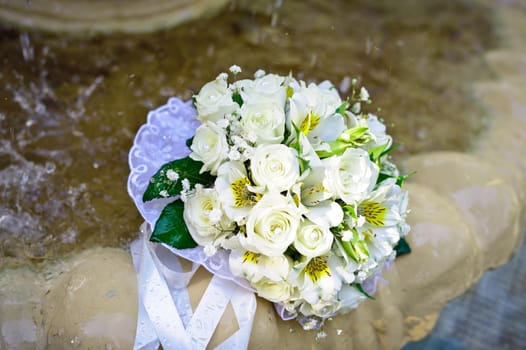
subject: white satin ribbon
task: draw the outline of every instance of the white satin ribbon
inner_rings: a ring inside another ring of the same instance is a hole
[[[138,275],[138,284],[139,306],[136,336],[134,350],[157,350],[160,344],[166,350],[174,349],[189,350],[205,350],[229,302],[232,306],[240,329],[215,348],[219,350],[236,349],[247,349],[256,308],[256,301],[254,293],[245,289],[234,282],[213,276],[195,311],[191,309],[187,286],[199,265],[194,263],[190,271],[185,272],[180,264],[177,256],[161,245],[149,242],[147,230],[142,230],[142,238],[132,243],[131,249],[134,265]]]

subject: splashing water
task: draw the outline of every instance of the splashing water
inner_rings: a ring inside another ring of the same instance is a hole
[[[28,34],[20,34],[21,53],[28,68],[36,73],[35,80],[27,80],[28,76],[13,70],[11,80],[4,89],[11,94],[15,113],[0,116],[0,199],[0,263],[15,263],[29,260],[36,262],[68,252],[68,246],[90,240],[104,229],[110,229],[110,219],[106,226],[95,203],[99,200],[94,195],[111,202],[111,196],[97,193],[97,177],[95,183],[90,183],[90,176],[78,176],[75,170],[90,167],[96,170],[103,162],[89,156],[98,150],[92,146],[93,138],[86,135],[82,124],[88,120],[86,104],[90,98],[104,82],[104,77],[98,76],[88,85],[75,84],[76,94],[59,94],[60,90],[51,86],[45,57],[49,50],[45,47],[38,54],[45,58],[38,60]]]

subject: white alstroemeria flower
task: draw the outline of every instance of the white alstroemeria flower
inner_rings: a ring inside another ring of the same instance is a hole
[[[370,147],[387,144],[387,147],[391,146],[392,142],[392,137],[386,133],[386,126],[379,120],[377,116],[373,114],[369,114],[367,118],[367,125],[371,134],[373,134],[376,141],[373,145],[366,145]]]
[[[407,192],[403,191],[396,183],[396,179],[390,178],[383,181],[376,190],[372,192],[368,198],[358,204],[357,213],[360,217],[363,217],[365,222],[359,230],[368,231],[372,231],[373,235],[394,245],[398,242],[399,238],[407,233],[409,228],[405,221],[407,210],[408,197]],[[388,228],[395,228],[392,230]]]
[[[245,136],[248,140],[256,145],[265,144],[278,144],[283,141],[285,128],[285,116],[284,109],[275,103],[269,102],[256,102],[243,104],[241,111],[242,119],[240,120],[241,128],[241,134]]]
[[[254,80],[242,80],[234,83],[235,88],[238,90],[244,103],[257,103],[255,102],[273,103],[277,104],[280,108],[284,109],[286,98],[286,88],[284,84],[285,77],[274,74],[268,74]]]
[[[345,284],[349,284],[355,282],[355,271],[359,268],[359,264],[353,260],[348,258],[345,252],[341,246],[337,244],[337,249],[342,250],[338,253],[342,255],[342,256],[334,254],[330,255],[328,262],[330,267],[332,271],[334,271]]]
[[[239,105],[232,100],[232,92],[228,87],[226,80],[222,79],[216,79],[204,85],[197,96],[195,94],[195,103],[198,114],[197,119],[203,122],[208,121],[216,122],[228,115],[233,113],[239,109]]]
[[[274,256],[271,257],[261,254],[243,250],[234,250],[230,253],[229,260],[230,271],[236,276],[242,277],[246,279],[251,283],[255,283],[264,278],[273,281],[278,282],[286,279],[291,269],[290,258],[284,255]]]
[[[286,280],[276,281],[271,280],[267,278],[264,278],[256,282],[251,285],[256,289],[257,294],[261,297],[273,302],[277,303],[286,301],[290,298],[291,294],[291,287],[290,283]]]
[[[409,232],[410,228],[409,224],[407,224],[406,219],[409,212],[408,207],[408,194],[406,191],[402,191],[402,194],[398,210],[402,218],[402,219],[398,224],[398,225],[400,232],[400,236],[402,237],[406,236]]]
[[[318,145],[322,142],[336,139],[346,128],[345,119],[340,115],[336,113],[337,108],[341,105],[342,102],[335,88],[328,81],[318,85],[311,83],[307,88],[302,80],[299,87],[292,96],[290,100],[288,127],[293,130],[292,124],[299,128],[303,134],[307,136],[310,142],[314,145]]]
[[[334,297],[341,287],[341,280],[331,269],[328,263],[328,258],[324,256],[304,260],[295,265],[291,271],[290,276],[291,284],[298,289],[301,298],[311,304],[315,304],[322,300],[329,300]]]
[[[393,249],[393,245],[390,244],[387,240],[381,239],[377,236],[376,237],[372,236],[374,233],[369,236],[366,236],[365,242],[366,242],[370,258],[374,261],[378,263],[382,263],[390,256],[394,253]],[[389,231],[395,231],[392,226]],[[396,230],[396,234],[399,238],[399,234]],[[372,230],[373,233],[378,230]]]
[[[322,227],[327,228],[338,226],[342,222],[344,218],[344,214],[342,209],[340,205],[333,201],[327,200],[320,203],[314,206],[306,207],[307,211],[304,215],[310,220]]]
[[[378,166],[371,161],[367,152],[362,149],[356,148],[349,148],[340,156],[333,156],[323,160],[326,166],[325,178],[323,184],[328,190],[334,193],[336,197],[341,199],[346,203],[351,205],[366,198],[371,191],[375,186],[379,171]]]
[[[219,194],[219,198],[223,205],[224,210],[227,216],[232,220],[241,223],[246,217],[252,208],[256,203],[260,195],[252,192],[250,190],[252,184],[248,177],[247,172],[243,163],[234,161],[229,161],[222,164],[217,171],[217,177],[215,181],[215,188]]]
[[[241,244],[246,250],[271,256],[278,256],[284,253],[289,246],[294,242],[300,222],[301,216],[298,209],[291,198],[285,197],[278,193],[271,192],[264,194],[260,200],[252,209],[247,217],[246,230],[246,236],[240,235],[239,240]]]
[[[301,154],[301,158],[309,162],[309,168],[323,167],[320,157],[317,154],[312,145],[305,134],[301,133],[300,134],[299,142]]]
[[[327,228],[334,227],[340,224],[344,217],[343,211],[339,204],[329,199],[333,197],[333,193],[323,186],[323,182],[325,175],[325,168],[322,166],[311,168],[309,175],[304,180],[301,195],[301,202],[305,207],[307,211],[305,215],[308,219],[321,226]]]
[[[202,246],[215,245],[215,241],[220,237],[230,233],[234,228],[234,223],[222,214],[222,210],[218,195],[215,189],[205,188],[197,188],[194,194],[188,196],[184,206],[183,217],[190,233],[195,242]]]
[[[289,190],[298,180],[300,175],[299,164],[296,151],[282,144],[272,144],[270,145],[261,145],[256,148],[250,160],[250,168],[252,172],[252,177],[255,185],[266,188],[268,191],[279,192]]]
[[[310,106],[319,106],[318,109],[324,115],[329,115],[333,114],[336,110],[342,103],[342,101],[339,95],[338,91],[330,81],[325,80],[319,84],[310,83],[305,90],[304,88],[300,91],[306,95]]]
[[[339,310],[341,306],[341,302],[336,298],[328,300],[321,300],[314,304],[304,303],[300,306],[299,310],[302,314],[306,316],[313,315],[318,316],[323,318],[327,318],[332,316],[336,314]]]
[[[294,242],[294,246],[299,253],[308,258],[312,258],[324,255],[330,251],[334,239],[333,235],[329,228],[320,226],[308,220],[304,220],[301,224]]]
[[[364,224],[356,229],[364,236],[370,255],[376,261],[380,261],[391,254],[400,237],[408,233],[409,227],[405,221],[407,206],[407,193],[403,191],[396,183],[395,179],[390,178],[382,182],[378,188],[370,194],[368,198],[358,204],[357,213],[359,216],[364,218]]]
[[[203,162],[201,172],[208,171],[213,175],[217,175],[217,170],[221,164],[225,161],[228,155],[229,148],[224,131],[215,124],[211,122],[205,122],[198,127],[195,133],[191,148],[190,158]]]
[[[350,311],[358,307],[367,297],[359,291],[356,287],[349,285],[344,285],[338,294],[340,302],[340,312],[345,313]]]
[[[334,193],[324,186],[323,182],[325,178],[325,173],[326,169],[322,166],[315,166],[317,167],[312,167],[308,175],[303,181],[303,185],[302,189],[301,196],[302,203],[306,206],[314,206],[320,203],[333,197]]]

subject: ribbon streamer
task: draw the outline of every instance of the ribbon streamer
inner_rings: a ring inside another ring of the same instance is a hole
[[[185,272],[179,262],[178,257],[169,250],[161,245],[148,242],[148,231],[144,226],[140,229],[142,237],[131,245],[132,258],[138,277],[138,285],[139,307],[136,336],[134,350],[157,350],[160,344],[166,350],[174,349],[189,350],[205,350],[210,341],[229,302],[232,306],[240,329],[215,348],[218,350],[235,349],[247,349],[256,308],[256,301],[254,293],[245,289],[232,281],[213,276],[195,311],[191,309],[187,286],[200,264],[194,263],[190,271]]]

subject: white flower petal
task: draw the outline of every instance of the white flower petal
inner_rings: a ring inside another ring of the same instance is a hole
[[[344,215],[343,211],[339,204],[335,202],[331,201],[324,201],[315,206],[308,207],[308,211],[306,214],[307,218],[317,224],[323,227],[334,227],[338,225],[343,221]]]

